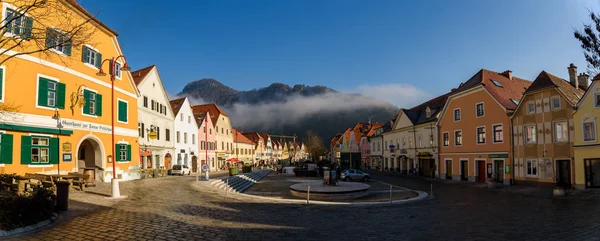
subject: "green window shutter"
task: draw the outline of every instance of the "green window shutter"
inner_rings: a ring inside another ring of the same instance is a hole
[[[47,100],[48,102],[48,80],[43,78],[39,78],[38,87],[38,105],[41,106],[48,106]]]
[[[102,95],[98,94],[96,94],[96,104],[95,108],[96,108],[95,112],[97,116],[102,116]]]
[[[45,44],[46,42],[46,47],[51,48],[55,47],[56,45],[56,32],[51,28],[47,28],[46,35],[46,39]]]
[[[33,18],[29,17],[24,17],[25,21],[25,26],[23,36],[24,34],[24,38],[31,38],[32,29],[33,25]]]
[[[68,56],[72,55],[71,54],[72,47],[72,43],[69,41],[64,43],[63,44],[63,48],[64,48],[63,52]]]
[[[32,140],[31,136],[21,136],[21,164],[31,164],[31,156]]]
[[[115,157],[113,157],[113,160],[117,161],[121,161],[120,156],[120,148],[119,148],[121,144],[115,144]]]
[[[91,92],[85,89],[83,95],[85,100],[85,104],[83,109],[83,113],[86,114],[90,114],[90,94]]]
[[[12,164],[13,152],[13,135],[9,134],[2,134],[1,136],[0,134],[1,140],[0,163],[7,164]]]
[[[0,69],[0,99],[3,99],[3,94],[2,96],[3,88],[3,69]]]
[[[57,83],[56,105],[56,107],[61,109],[65,109],[66,88],[66,84],[62,83]]]
[[[131,145],[127,145],[127,161],[131,161]]]
[[[86,63],[87,61],[87,57],[89,49],[88,47],[84,45],[83,47],[82,45],[82,56],[81,58],[82,62]]]
[[[122,122],[127,122],[128,118],[127,117],[128,112],[127,107],[127,103],[122,101],[118,101],[118,120]]]
[[[49,154],[50,162],[48,163],[53,164],[59,164],[59,139],[57,138],[50,138]]]
[[[103,59],[102,60],[102,55],[101,53],[97,53],[96,56],[96,61],[95,65],[97,68],[101,68],[101,64]]]

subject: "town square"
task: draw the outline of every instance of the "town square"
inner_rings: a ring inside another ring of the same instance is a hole
[[[600,144],[598,123],[600,102],[600,0],[543,0],[490,2],[470,1],[268,1],[159,1],[1,0],[2,18],[0,44],[0,240],[567,240],[600,240],[596,211],[600,206]]]

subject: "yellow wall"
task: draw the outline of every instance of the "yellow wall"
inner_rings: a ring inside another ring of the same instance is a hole
[[[92,124],[92,126],[103,126],[105,130],[76,128],[64,123],[62,130],[73,130],[73,135],[60,135],[60,172],[78,171],[77,151],[78,145],[87,138],[93,140],[102,146],[99,150],[103,153],[101,162],[106,174],[110,173],[108,169],[113,165],[107,162],[107,156],[111,154],[112,148],[110,131],[111,121],[111,82],[109,76],[100,77],[95,75],[99,70],[82,62],[82,47],[72,47],[71,56],[56,53],[24,55],[11,59],[3,64],[5,88],[4,103],[18,105],[18,113],[2,121],[6,124],[13,124],[31,127],[56,128],[56,120],[51,119],[55,112],[53,108],[41,107],[36,107],[37,101],[38,77],[43,77],[66,84],[65,103],[65,109],[57,109],[61,119],[67,122],[75,121],[84,124]],[[117,164],[117,171],[135,169],[139,164],[139,146],[137,142],[137,94],[133,83],[128,73],[123,70],[121,79],[114,80],[115,90],[115,143],[126,142],[131,146],[131,161]],[[57,165],[41,168],[34,168],[29,165],[21,165],[21,136],[35,134],[30,131],[15,131],[5,128],[4,132],[14,136],[12,164],[6,164],[0,168],[0,173],[54,172],[58,169]],[[70,107],[72,103],[70,97],[82,84],[85,88],[95,91],[102,96],[102,116],[84,116],[80,107],[76,105],[72,113]],[[96,27],[96,24],[88,23],[88,28],[96,28],[89,40],[89,46],[99,51],[104,58],[120,56],[116,37],[108,31]],[[122,123],[117,121],[117,98],[128,102],[128,123]],[[62,144],[71,142],[73,159],[71,162],[62,162],[62,154],[67,152],[62,151]],[[59,26],[55,22],[43,22],[47,26]],[[125,174],[124,179],[132,179],[134,174]],[[104,63],[103,70],[108,73],[108,65]],[[84,16],[75,13],[74,18]],[[39,27],[37,21],[33,27]],[[47,19],[55,19],[51,15]],[[48,133],[35,133],[44,135]]]
[[[575,165],[575,188],[582,189],[586,187],[586,178],[584,165],[586,160],[595,159],[600,159],[600,141],[598,123],[600,119],[600,109],[594,106],[595,97],[594,97],[595,93],[600,93],[600,87],[597,85],[598,81],[593,81],[585,96],[580,102],[578,107],[573,116],[575,135],[574,147]],[[591,120],[596,123],[595,141],[583,141],[583,121],[587,119]],[[595,186],[600,185],[600,183],[596,183]]]

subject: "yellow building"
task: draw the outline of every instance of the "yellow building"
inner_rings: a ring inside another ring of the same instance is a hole
[[[44,11],[48,9],[36,9],[17,20],[13,19],[12,31],[1,38],[28,38],[34,35],[38,37],[43,36],[47,50],[41,53],[25,54],[41,47],[32,40],[5,53],[5,55],[17,55],[0,65],[0,105],[17,107],[8,113],[3,113],[0,120],[0,173],[59,173],[93,171],[97,180],[110,181],[112,177],[112,160],[116,161],[117,178],[126,180],[139,178],[139,156],[137,121],[137,102],[138,94],[129,72],[119,70],[126,65],[123,58],[115,66],[114,96],[115,158],[110,157],[113,149],[111,135],[111,81],[109,76],[96,76],[100,69],[109,74],[108,61],[101,67],[102,59],[120,56],[122,52],[117,41],[117,33],[100,22],[73,0],[50,0],[44,6],[53,7],[58,11]],[[22,7],[3,2],[2,19],[11,19]],[[80,33],[64,29],[66,22],[79,24],[85,28]]]
[[[243,135],[242,133],[235,129],[232,129],[232,130],[234,137],[234,146],[235,150],[234,157],[241,161],[245,163],[252,163],[254,158],[253,154],[252,150],[253,151],[255,147],[255,143]]]
[[[597,124],[600,119],[600,87],[598,83],[600,76],[596,76],[589,87],[586,92],[577,105],[573,117],[575,138],[574,139],[575,188],[580,189],[595,187],[600,187],[600,141],[597,134],[599,134]]]

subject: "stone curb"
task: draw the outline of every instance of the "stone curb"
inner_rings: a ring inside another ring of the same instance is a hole
[[[54,213],[50,219],[43,221],[39,222],[36,224],[31,225],[6,231],[4,230],[0,230],[0,237],[4,237],[30,232],[44,227],[47,226],[57,220],[59,214],[55,213]]]
[[[217,193],[222,196],[226,196],[233,195],[271,201],[279,203],[300,204],[307,204],[307,200],[297,199],[287,199],[275,198],[253,195],[241,193],[237,193],[231,192],[223,194],[224,193],[218,190],[217,189]],[[339,202],[317,201],[309,201],[309,204],[330,205],[350,205],[354,206],[377,205],[390,205],[389,201],[375,202]],[[395,200],[391,202],[391,204],[399,204],[411,202],[426,199],[429,195],[425,192],[403,188],[401,189],[413,191],[419,195],[414,198],[399,200]],[[397,186],[395,187],[402,188]]]

